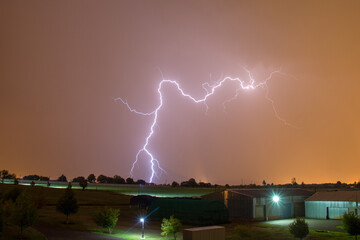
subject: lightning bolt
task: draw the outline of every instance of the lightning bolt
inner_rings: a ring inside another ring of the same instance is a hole
[[[281,118],[276,109],[274,101],[269,96],[269,90],[267,84],[268,81],[272,79],[273,75],[278,74],[282,74],[280,70],[271,72],[263,81],[256,83],[255,79],[249,70],[243,67],[243,68],[247,73],[249,78],[248,82],[239,78],[225,77],[213,84],[207,82],[202,84],[202,87],[206,93],[203,97],[198,99],[185,92],[177,81],[164,79],[159,83],[157,91],[159,96],[159,104],[152,112],[143,112],[131,107],[127,101],[119,97],[114,99],[116,101],[120,101],[128,108],[130,112],[145,116],[152,116],[153,118],[149,133],[145,139],[145,143],[137,153],[130,172],[131,176],[133,176],[134,169],[138,162],[141,154],[145,154],[149,158],[151,173],[149,183],[153,182],[154,177],[157,176],[157,169],[165,173],[167,172],[161,167],[159,162],[150,151],[148,148],[150,140],[154,133],[154,128],[157,123],[158,118],[158,114],[163,105],[163,94],[162,92],[164,85],[170,85],[175,87],[183,97],[187,98],[197,104],[201,103],[206,106],[206,113],[209,107],[206,102],[208,98],[212,96],[216,91],[219,88],[226,82],[235,82],[238,84],[236,90],[235,95],[223,103],[224,109],[226,108],[226,105],[237,98],[241,90],[254,90],[258,88],[262,88],[265,89],[265,98],[270,102],[276,117],[278,119],[286,125],[294,127],[283,118]]]

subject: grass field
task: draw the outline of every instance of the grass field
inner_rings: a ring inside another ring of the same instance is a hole
[[[86,189],[89,190],[94,190],[109,191],[129,195],[139,195],[141,194],[146,195],[150,195],[160,197],[197,197],[217,191],[224,190],[221,188],[191,188],[179,187],[175,188],[166,186],[157,186],[141,185],[133,184],[135,185],[123,184],[99,184],[97,183],[93,184],[89,183]],[[50,188],[67,188],[68,183],[64,182],[51,182]],[[37,186],[48,188],[46,182],[35,182]],[[81,187],[76,183],[72,183],[72,189],[81,189]],[[31,186],[28,182],[24,183],[20,182],[20,186]],[[11,181],[4,185],[13,185]]]

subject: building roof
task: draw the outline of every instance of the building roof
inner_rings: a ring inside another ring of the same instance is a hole
[[[329,192],[317,192],[313,195],[305,200],[306,201],[355,201],[360,201],[360,191],[333,191]]]
[[[313,192],[301,189],[295,189],[297,188],[292,189],[283,188],[279,189],[228,189],[228,191],[254,198],[261,197],[268,197],[272,195],[289,196],[310,196],[314,193]]]

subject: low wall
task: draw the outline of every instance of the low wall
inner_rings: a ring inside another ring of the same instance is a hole
[[[206,227],[202,227],[186,229],[183,230],[183,240],[225,240],[225,228],[220,226],[210,226]]]

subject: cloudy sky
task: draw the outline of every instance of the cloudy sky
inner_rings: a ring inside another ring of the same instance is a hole
[[[158,174],[154,181],[160,183],[183,180],[193,177],[198,180],[224,184],[261,183],[263,179],[270,183],[287,183],[294,177],[300,182],[352,182],[360,180],[360,93],[360,0],[294,1],[290,0],[238,1],[158,1],[15,1],[5,0],[0,3],[0,167],[20,175],[39,174],[56,178],[62,174],[73,177],[92,173],[127,177],[138,150],[143,146],[154,116],[140,116],[130,112],[121,102],[113,101],[118,97],[126,99],[130,105],[141,111],[152,112],[159,104],[158,85],[163,78],[176,80],[186,92],[197,98],[204,97],[203,83],[221,80],[225,76],[238,77],[246,81],[250,80],[243,67],[251,71],[257,81],[263,81],[271,71],[282,69],[268,82],[269,96],[274,102],[277,114],[296,127],[288,126],[278,119],[262,88],[249,91],[240,91],[237,99],[223,107],[223,102],[235,95],[237,84],[227,82],[207,101],[209,109],[185,99],[170,84],[163,87],[164,104],[158,115],[158,120],[148,148],[167,172]],[[149,162],[145,155],[141,155],[139,163],[135,168],[134,178],[150,179]]]

